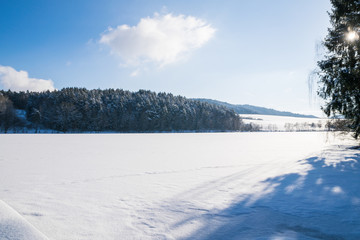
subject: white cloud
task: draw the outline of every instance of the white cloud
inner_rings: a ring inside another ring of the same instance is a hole
[[[101,36],[100,43],[104,44],[110,47],[112,53],[121,57],[125,65],[130,66],[137,66],[148,63],[154,63],[160,67],[177,61],[193,50],[201,47],[214,36],[216,30],[209,24],[205,21],[192,16],[187,16],[181,15],[175,16],[171,14],[162,15],[156,14],[152,17],[142,18],[136,26],[120,25],[114,29],[110,28]]]
[[[33,78],[29,78],[28,73],[28,72],[22,70],[18,71],[17,71],[13,68],[9,66],[1,66],[0,64],[0,84],[2,88],[7,90],[8,89],[15,91],[27,91],[25,90],[34,91],[44,91],[48,90],[52,91],[55,90],[53,82],[54,81],[41,79]]]
[[[139,75],[140,70],[138,69],[137,69],[130,74],[131,77],[135,77]]]

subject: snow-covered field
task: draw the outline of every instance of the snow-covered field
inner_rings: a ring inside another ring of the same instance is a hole
[[[240,117],[242,117],[245,123],[253,123],[261,126],[261,130],[268,131],[294,131],[298,130],[302,131],[306,130],[307,131],[322,131],[326,129],[325,126],[328,120],[329,119],[323,118],[303,118],[293,117],[277,116],[269,115],[247,114],[241,114]]]
[[[43,239],[44,235],[51,239],[246,239],[360,239],[360,175],[359,168],[360,150],[349,147],[358,144],[351,139],[334,139],[332,135],[320,132],[256,132],[252,133],[196,133],[162,134],[81,134],[38,135],[26,134],[0,135],[0,206],[0,239]]]

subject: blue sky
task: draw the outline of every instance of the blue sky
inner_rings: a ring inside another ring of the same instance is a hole
[[[88,0],[84,1],[12,0],[0,0],[0,88],[18,90],[37,90],[68,87],[104,88],[120,88],[133,91],[140,89],[165,92],[191,97],[211,98],[236,104],[250,104],[283,110],[320,115],[318,100],[310,101],[311,95],[308,89],[308,75],[316,66],[316,47],[325,36],[330,25],[327,13],[331,7],[329,0],[290,0],[184,1],[100,1]]]

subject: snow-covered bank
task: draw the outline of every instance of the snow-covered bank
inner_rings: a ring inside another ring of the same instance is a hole
[[[132,134],[10,135],[0,135],[0,198],[9,204],[35,227],[52,239],[232,239],[360,239],[360,195],[359,150],[349,148],[357,143],[349,138],[340,140],[324,133],[312,132],[290,133],[195,133],[173,134]]]
[[[0,239],[15,240],[44,240],[49,239],[36,229],[26,220],[19,214],[13,209],[4,202],[0,200]]]

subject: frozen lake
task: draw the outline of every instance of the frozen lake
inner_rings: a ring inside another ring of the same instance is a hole
[[[6,219],[6,209],[11,209],[9,216],[18,216],[50,239],[256,239],[360,239],[360,193],[359,150],[348,148],[357,144],[352,138],[338,139],[321,132],[257,132],[253,133],[188,133],[166,134],[21,134],[0,135],[0,201],[0,235]]]

